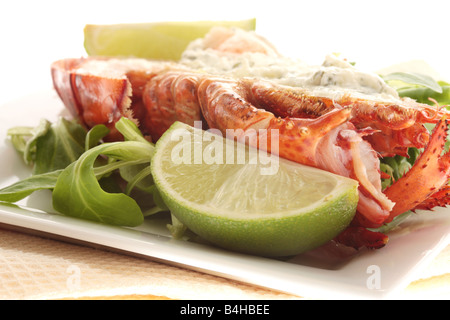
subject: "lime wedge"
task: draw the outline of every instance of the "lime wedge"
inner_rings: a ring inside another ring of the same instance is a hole
[[[237,27],[246,30],[255,30],[256,23],[256,19],[252,19],[229,21],[203,21],[169,22],[141,23],[131,24],[95,25],[86,25],[84,29],[84,44],[86,52],[92,56],[129,56],[152,59],[173,60],[179,60],[182,53],[190,42],[198,38],[202,37],[214,26]]]
[[[358,200],[358,183],[354,180],[302,165],[253,149],[217,134],[176,122],[164,134],[157,143],[151,166],[154,181],[172,214],[188,228],[204,239],[216,245],[230,250],[265,256],[286,256],[298,254],[317,247],[331,240],[347,227],[354,216]]]

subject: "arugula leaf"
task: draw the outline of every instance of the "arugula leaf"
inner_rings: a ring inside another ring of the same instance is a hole
[[[138,128],[136,124],[128,118],[123,117],[116,122],[115,126],[119,132],[123,135],[125,140],[128,141],[137,141],[147,143],[149,143],[144,137],[142,133]]]
[[[49,172],[60,169],[63,169],[73,162],[78,159],[85,150],[85,146],[84,146],[87,130],[77,123],[61,117],[56,123],[50,126],[45,135],[40,136],[36,140],[36,147],[35,164],[33,174],[37,174]]]
[[[63,171],[63,168],[52,172],[34,175],[21,180],[1,189],[0,190],[0,201],[9,202],[16,202],[23,199],[36,191],[46,189],[53,190],[59,176]],[[105,176],[109,177],[109,173],[127,166],[134,166],[138,161],[117,161],[105,165],[94,168],[94,174],[99,181],[103,189],[105,189],[104,185],[108,185],[108,189],[117,192],[123,192],[115,183],[114,186],[110,179],[106,180]]]
[[[31,194],[36,191],[46,189],[53,189],[56,184],[57,179],[60,174],[63,170],[58,170],[52,172],[41,174],[31,176],[25,179],[19,181],[15,183],[0,190],[0,201],[11,202],[16,202],[23,199]]]
[[[137,159],[144,159],[141,161],[149,163],[154,152],[154,147],[149,143],[132,141],[105,143],[89,150],[82,155],[78,160],[67,167],[59,176],[53,192],[53,207],[59,212],[66,215],[90,220],[113,225],[134,226],[140,225],[143,221],[143,215],[141,209],[135,200],[123,193],[108,193],[102,189],[94,173],[93,167],[96,159],[100,154],[124,161],[133,161],[134,164]]]
[[[63,169],[78,158],[85,150],[84,146],[87,130],[85,129],[75,121],[70,121],[64,118],[60,118],[57,122],[52,124],[47,119],[42,119],[37,127],[17,127],[9,129],[7,133],[10,137],[14,147],[23,157],[25,163],[33,166],[33,174],[40,174],[54,171],[59,169]]]
[[[86,151],[96,146],[109,132],[109,130],[105,125],[99,124],[90,129],[87,133],[85,139],[85,151]]]
[[[127,168],[136,168],[142,165],[149,167],[155,149],[153,144],[145,140],[135,124],[126,118],[122,118],[116,124],[116,128],[125,136],[126,141],[106,143],[101,144],[83,153],[78,160],[67,167],[59,176],[53,192],[53,205],[56,210],[63,214],[113,225],[132,226],[140,225],[143,221],[144,215],[137,201],[125,193],[109,193],[103,190],[98,180],[99,168],[94,168],[97,158],[101,155],[109,157],[109,163],[102,167],[104,175],[116,169],[125,172]],[[144,169],[143,173],[139,177],[140,181],[149,175]],[[136,185],[139,181],[135,181],[132,185]],[[154,184],[152,180],[148,184]],[[99,129],[100,132],[106,132]]]
[[[418,73],[400,72],[396,72],[383,76],[384,81],[392,81],[394,80],[403,82],[406,84],[414,85],[423,87],[428,88],[438,93],[442,93],[442,89],[438,82],[431,77],[430,76]]]
[[[124,193],[138,200],[138,202],[143,208],[144,204],[147,208],[144,213],[144,216],[148,216],[160,212],[169,210],[163,201],[152,179],[150,167],[148,164],[139,164],[137,165],[132,165],[121,167],[119,170],[120,175],[127,183]],[[152,199],[148,199],[150,195]]]
[[[441,85],[442,92],[440,93],[428,88],[422,87],[411,88],[407,88],[399,89],[398,92],[401,97],[408,97],[413,99],[418,102],[433,105],[435,104],[434,101],[441,105],[450,105],[450,85]]]
[[[48,120],[42,119],[37,127],[16,127],[12,128],[7,131],[7,135],[10,136],[14,147],[18,152],[22,154],[25,164],[30,165],[34,164],[35,159],[36,155],[36,144],[38,139],[46,134],[50,128],[51,124]]]
[[[400,225],[406,220],[412,216],[413,216],[414,212],[410,211],[407,211],[395,217],[392,221],[377,228],[368,228],[368,230],[375,232],[380,232],[385,234],[390,232],[396,228]]]

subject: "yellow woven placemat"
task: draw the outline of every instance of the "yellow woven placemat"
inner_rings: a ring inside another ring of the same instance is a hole
[[[40,237],[9,230],[0,229],[0,299],[206,299],[297,299],[303,298],[207,274],[141,258]],[[405,291],[405,297],[419,297],[433,290],[447,291],[450,286],[449,260],[450,254],[450,247],[447,247],[431,264],[422,277],[413,282]]]

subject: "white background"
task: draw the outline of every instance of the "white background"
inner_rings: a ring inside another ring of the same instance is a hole
[[[389,0],[366,1],[344,0],[340,1],[318,0],[309,1],[265,0],[252,1],[244,0],[209,1],[193,0],[179,1],[163,0],[153,1],[121,0],[33,1],[8,0],[0,2],[0,103],[40,90],[51,88],[49,68],[51,62],[60,58],[85,56],[83,44],[83,28],[85,24],[93,24],[141,22],[172,20],[190,20],[241,19],[257,17],[257,32],[263,35],[276,45],[282,53],[320,64],[326,53],[339,52],[350,60],[356,61],[361,68],[376,70],[398,62],[419,59],[425,60],[442,74],[450,75],[450,13],[447,0]]]

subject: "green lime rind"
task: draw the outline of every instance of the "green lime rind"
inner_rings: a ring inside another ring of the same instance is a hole
[[[224,218],[207,212],[202,212],[186,205],[181,205],[166,192],[162,191],[161,195],[172,213],[193,232],[212,243],[223,248],[249,254],[275,257],[297,255],[321,246],[334,238],[348,226],[354,217],[358,196],[354,188],[347,191],[321,207],[309,212],[304,212],[298,215],[281,218],[237,219]]]

